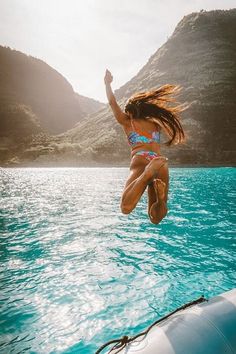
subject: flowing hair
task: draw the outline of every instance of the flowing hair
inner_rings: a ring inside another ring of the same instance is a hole
[[[185,136],[182,125],[181,126],[179,115],[181,112],[188,108],[185,104],[179,105],[173,107],[166,105],[170,102],[176,102],[175,98],[171,97],[171,95],[176,94],[183,88],[178,85],[166,84],[157,89],[143,92],[136,93],[129,98],[125,106],[125,113],[131,113],[134,119],[145,119],[150,120],[156,124],[162,127],[170,138],[171,139],[164,143],[164,144],[169,146],[173,144],[181,143],[185,141]]]

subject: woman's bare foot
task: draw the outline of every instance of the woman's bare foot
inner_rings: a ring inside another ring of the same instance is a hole
[[[152,160],[145,168],[145,174],[150,181],[152,182],[157,176],[158,172],[161,167],[167,163],[168,159],[169,158],[163,157],[159,157],[152,159]]]
[[[164,182],[160,179],[155,179],[153,180],[153,184],[157,197],[158,201],[163,201],[165,198],[166,183]]]
[[[153,181],[153,185],[156,193],[157,198],[157,202],[153,203],[150,209],[149,216],[152,223],[157,224],[166,216],[168,209],[167,211],[167,206],[165,201],[166,183],[160,179],[154,179]]]

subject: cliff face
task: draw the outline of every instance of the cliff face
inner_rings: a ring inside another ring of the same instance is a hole
[[[142,91],[157,87],[166,83],[179,84],[183,87],[182,92],[178,97],[178,101],[191,103],[190,109],[182,113],[182,123],[187,136],[187,143],[169,148],[163,147],[162,152],[168,156],[173,164],[235,164],[235,153],[234,138],[236,103],[236,43],[235,39],[236,31],[236,9],[226,11],[218,10],[207,12],[193,13],[185,17],[180,21],[172,35],[165,44],[152,55],[145,66],[132,79],[114,93],[122,106],[128,97],[135,92]],[[106,108],[89,118],[89,123],[83,122],[66,134],[66,138],[73,142],[79,142],[85,152],[89,145],[88,158],[92,158],[96,161],[115,162],[128,161],[130,152],[122,130],[115,121],[110,108]]]
[[[1,112],[0,118],[2,127],[6,129],[1,131],[1,136],[11,137],[11,131],[7,131],[10,118],[7,107],[21,105],[29,107],[37,118],[42,130],[46,131],[52,134],[61,133],[71,128],[82,119],[85,115],[104,106],[103,104],[79,95],[73,91],[73,88],[65,78],[55,70],[41,60],[26,55],[18,51],[8,48],[0,46],[0,104],[6,108],[5,112]]]
[[[233,129],[235,125],[234,121],[236,112],[236,43],[235,39],[236,31],[236,9],[226,11],[215,11],[194,13],[184,17],[177,26],[171,38],[150,58],[148,62],[134,78],[115,93],[119,99],[126,98],[133,92],[150,88],[167,83],[180,84],[183,88],[182,94],[178,97],[180,102],[186,101],[192,103],[191,108],[184,112],[182,121],[188,136],[187,144],[173,149],[173,159],[186,162],[190,159],[192,163],[196,161],[202,163],[220,163],[225,161],[230,164],[236,161],[234,153],[235,147]],[[192,154],[187,157],[190,148]]]

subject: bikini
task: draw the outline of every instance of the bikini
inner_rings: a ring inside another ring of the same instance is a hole
[[[160,132],[158,131],[153,131],[152,134],[142,132],[141,136],[137,131],[137,129],[135,129],[133,120],[131,117],[131,124],[133,131],[130,132],[127,136],[129,145],[133,147],[138,144],[143,143],[147,144],[148,143],[154,143],[152,142],[160,143]],[[149,161],[153,160],[152,159],[160,156],[159,154],[153,151],[143,150],[135,152],[133,156],[133,157],[137,155],[139,156],[143,156],[145,158]],[[148,138],[147,134],[148,135],[150,136]]]

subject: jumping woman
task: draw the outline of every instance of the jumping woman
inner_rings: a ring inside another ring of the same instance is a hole
[[[146,188],[148,188],[148,214],[152,223],[157,224],[166,216],[168,210],[167,205],[169,181],[168,159],[160,154],[160,133],[163,132],[171,139],[163,144],[169,145],[183,142],[185,137],[183,129],[179,119],[179,113],[185,109],[181,106],[169,107],[166,103],[176,101],[169,96],[176,93],[180,90],[180,86],[166,84],[155,90],[136,93],[130,97],[126,103],[124,111],[120,108],[112,91],[111,84],[113,77],[110,71],[106,70],[104,79],[108,101],[115,117],[118,122],[122,127],[126,135],[131,148],[131,153],[130,174],[126,182],[121,199],[121,211],[125,214],[129,214],[136,206]]]

